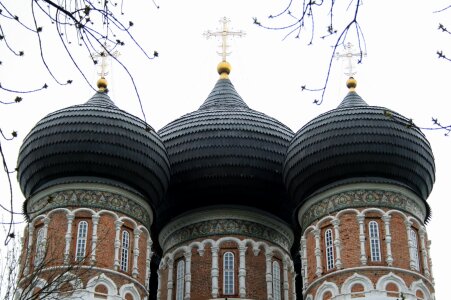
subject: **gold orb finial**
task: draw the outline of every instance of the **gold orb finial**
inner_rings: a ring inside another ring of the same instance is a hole
[[[353,77],[349,77],[349,78],[346,83],[346,85],[351,92],[355,91],[357,83],[357,82]]]
[[[217,68],[218,74],[219,74],[221,79],[227,79],[229,74],[230,74],[231,70],[231,64],[226,61],[222,61],[218,64]]]
[[[97,86],[100,92],[104,92],[107,91],[107,84],[108,84],[106,79],[103,77],[101,77],[97,82]]]

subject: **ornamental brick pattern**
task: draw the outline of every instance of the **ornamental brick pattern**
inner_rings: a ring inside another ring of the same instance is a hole
[[[183,242],[176,245],[166,250],[163,254],[159,269],[159,284],[158,299],[173,300],[179,292],[184,294],[184,299],[201,300],[218,298],[249,299],[281,299],[294,300],[294,267],[290,255],[285,248],[284,235],[280,233],[273,241],[263,240],[260,233],[253,237],[249,233],[248,227],[243,224],[242,234],[236,234],[237,230],[235,226],[222,226],[221,235],[217,235],[218,228],[207,226],[211,230],[211,234],[204,232],[201,238],[189,239],[193,234],[187,233]],[[199,221],[199,215],[203,215],[207,212],[214,224],[218,224],[218,219],[221,215],[224,223],[238,224],[241,218],[235,212],[243,208],[210,208],[201,212],[194,212],[166,226],[174,231],[162,230],[164,239],[172,240],[171,236],[184,228],[183,223],[188,228],[196,228],[193,224],[209,222],[208,220]],[[226,293],[224,289],[224,253],[233,253],[234,260],[233,269],[233,293]],[[185,265],[190,264],[191,273],[184,275],[185,283],[180,291],[177,281],[178,276],[176,265],[181,260],[185,261]],[[248,212],[243,218],[252,223],[251,219],[255,219],[252,228],[259,228],[260,224],[269,214],[261,212]],[[285,232],[290,232],[283,223],[273,216],[267,223],[277,223],[272,232],[279,230]],[[278,262],[280,269],[280,286],[274,287],[273,263]],[[281,290],[278,298],[273,294],[275,290]],[[186,279],[189,279],[189,296],[187,292]],[[164,245],[165,241],[160,235],[160,243]],[[290,239],[292,244],[292,234],[287,234]],[[274,235],[264,235],[269,238]],[[228,227],[231,232],[226,232]]]
[[[46,208],[43,213],[34,215],[25,231],[22,258],[20,287],[25,291],[30,279],[39,279],[43,284],[53,281],[62,287],[51,288],[56,293],[60,288],[75,299],[90,299],[98,294],[103,294],[136,300],[146,298],[149,293],[148,288],[150,272],[151,247],[152,243],[149,230],[144,224],[126,214],[117,212],[100,207],[72,207],[69,202],[66,207]],[[81,258],[77,256],[78,250],[81,246],[79,240],[79,227],[82,222],[87,224],[86,237]],[[125,260],[121,238],[124,231],[129,232],[128,255]],[[123,191],[122,195],[118,194],[118,198],[126,199],[127,192]],[[127,263],[126,271],[120,268],[122,262]],[[40,231],[44,233],[44,240],[40,236]],[[41,257],[39,249],[44,249]],[[50,189],[48,194],[55,194]],[[34,277],[37,271],[39,278]],[[100,192],[88,191],[94,194]],[[152,216],[146,216],[149,221]],[[59,278],[69,277],[69,280]],[[47,195],[40,195],[46,199]]]
[[[301,248],[303,287],[304,299],[317,299],[322,300],[332,296],[336,299],[349,299],[363,294],[365,298],[386,299],[382,297],[401,297],[401,293],[408,299],[417,299],[417,294],[424,295],[420,299],[433,299],[434,291],[433,277],[430,271],[432,267],[427,247],[429,243],[423,221],[417,217],[417,209],[410,213],[406,210],[405,202],[414,203],[418,201],[406,190],[398,188],[396,193],[402,201],[396,202],[400,205],[399,209],[393,208],[393,201],[385,208],[379,201],[375,201],[376,206],[361,207],[359,199],[346,199],[347,206],[340,206],[337,210],[330,206],[329,213],[321,215],[302,228]],[[327,204],[327,200],[336,201],[338,195],[346,194],[348,197],[354,193],[347,193],[342,186],[335,194],[331,191],[324,192],[327,196],[318,195],[309,202],[311,207],[315,207],[316,203]],[[330,228],[333,233],[333,242],[332,253],[334,265],[332,269],[327,269],[327,257],[325,233]],[[377,226],[378,232],[378,238],[376,244],[371,245],[369,231],[370,222]],[[377,194],[383,195],[385,188],[395,188],[381,185]],[[301,208],[299,214],[300,220],[308,210]],[[358,198],[361,193],[354,194]],[[413,204],[413,208],[419,207]]]

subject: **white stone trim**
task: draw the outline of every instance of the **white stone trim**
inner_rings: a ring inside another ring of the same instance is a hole
[[[96,260],[96,256],[97,240],[98,240],[97,233],[98,225],[100,217],[100,215],[98,214],[93,214],[91,218],[92,218],[92,224],[93,222],[92,231],[92,237],[91,244],[92,242],[91,259],[91,263],[94,264],[95,264]]]
[[[161,272],[159,268],[157,271],[158,282],[157,289],[157,300],[161,300]],[[147,286],[149,285],[147,284],[146,284]]]
[[[288,274],[288,263],[284,258],[283,260],[283,282],[284,300],[289,300],[289,291]]]
[[[135,228],[133,232],[133,238],[134,242],[133,249],[133,258],[132,275],[135,279],[139,275],[138,264],[138,260],[140,252],[139,249],[139,244],[140,234],[143,232],[137,228]]]
[[[146,256],[146,266],[145,285],[148,286],[149,284],[151,273],[151,269],[150,271],[151,265],[151,259],[154,253],[152,251],[152,242],[151,237],[148,233],[147,241]]]
[[[412,282],[410,286],[410,289],[415,296],[416,292],[417,291],[419,290],[423,292],[424,298],[426,300],[433,299],[433,297],[431,294],[431,293],[427,287],[421,279],[418,280],[413,282]]]
[[[419,228],[419,235],[420,241],[421,255],[423,262],[423,267],[425,276],[430,278],[431,276],[429,269],[428,260],[429,262],[428,256],[428,252],[426,248],[426,230],[423,226]]]
[[[385,214],[381,217],[384,223],[385,233],[386,253],[386,262],[388,266],[392,266],[394,260],[392,254],[391,242],[391,238],[390,225],[391,215],[387,214]]]
[[[304,234],[301,238],[301,250],[299,251],[301,260],[301,273],[303,284],[303,290],[304,292],[308,285],[308,267],[307,248],[307,240]]]
[[[218,257],[219,247],[215,245],[211,247],[212,257],[212,267],[211,271],[212,289],[212,298],[217,298],[219,293],[219,286],[218,282],[219,274],[219,264]]]
[[[365,266],[367,264],[366,249],[366,245],[365,226],[365,222],[364,224],[365,219],[365,215],[364,213],[360,213],[356,216],[359,227],[359,231],[360,251],[360,261],[361,265]]]
[[[405,269],[395,267],[379,266],[361,266],[359,267],[348,268],[331,272],[315,280],[308,286],[306,290],[303,294],[307,294],[311,288],[324,280],[326,280],[331,277],[337,276],[346,273],[359,273],[363,271],[383,271],[391,273],[395,272],[402,273],[417,277],[433,286],[432,281],[427,278],[421,274],[417,272]]]
[[[139,293],[135,286],[131,283],[123,285],[122,285],[119,290],[119,294],[121,297],[121,299],[125,299],[126,294],[129,293],[132,295],[133,299],[134,300],[141,300],[140,294]]]
[[[90,292],[94,295],[95,293],[95,289],[97,285],[101,284],[106,286],[108,290],[108,294],[107,299],[110,299],[111,296],[115,296],[118,295],[118,290],[116,285],[112,279],[111,279],[103,273],[99,274],[101,275],[97,275],[89,280],[86,286],[86,290]]]
[[[119,220],[117,220],[113,223],[115,224],[115,230],[114,253],[114,268],[116,271],[118,270],[120,265],[119,258],[119,252],[121,244],[120,237],[121,228],[123,224],[123,222]]]
[[[341,269],[342,268],[341,253],[341,243],[339,229],[340,221],[338,218],[334,218],[331,222],[333,226],[334,230],[334,238],[333,242],[335,246],[336,258],[335,262],[335,266],[337,269]]]
[[[67,221],[67,228],[65,238],[65,243],[64,260],[63,260],[65,264],[69,263],[70,253],[70,249],[72,238],[72,227],[73,221],[75,217],[75,214],[71,212],[67,212],[69,213],[66,213]]]
[[[376,289],[379,290],[386,290],[385,288],[387,284],[392,283],[396,284],[399,288],[399,292],[407,293],[410,291],[409,290],[403,279],[395,274],[391,272],[390,273],[383,276],[379,278],[376,284]]]
[[[331,292],[333,298],[339,294],[339,290],[336,284],[332,282],[324,281],[321,285],[317,290],[315,298],[315,300],[323,300],[323,297],[326,292]]]
[[[184,279],[185,285],[184,289],[185,291],[184,300],[189,300],[191,295],[190,293],[191,291],[191,264],[192,252],[190,251],[188,251],[183,254],[185,259],[185,272]]]
[[[167,300],[172,300],[173,288],[173,267],[174,263],[173,259],[169,259],[168,264],[168,271],[167,290]]]
[[[322,273],[323,269],[322,268],[321,251],[320,240],[320,234],[321,232],[319,228],[315,228],[313,231],[314,236],[315,240],[315,247],[314,251],[316,260],[316,271],[315,273],[317,277],[320,277]]]
[[[240,298],[245,298],[246,296],[246,265],[245,256],[247,248],[246,246],[240,244],[239,249],[239,270],[238,274],[239,280],[239,292]]]
[[[373,290],[374,288],[372,281],[367,277],[363,275],[356,273],[353,274],[353,275],[347,278],[344,282],[341,287],[341,294],[351,294],[353,285],[358,283],[363,285],[362,286],[364,287],[364,291],[367,292]]]
[[[273,255],[271,251],[266,251],[265,255],[266,269],[266,273],[267,293],[267,299],[269,300],[273,300],[273,293],[272,274],[272,261]]]

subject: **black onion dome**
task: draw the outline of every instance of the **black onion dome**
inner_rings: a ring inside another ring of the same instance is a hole
[[[152,128],[138,118],[116,107],[107,94],[102,92],[97,92],[87,103],[62,109],[46,116],[32,129],[25,139],[19,153],[18,164],[18,179],[23,193],[27,198],[41,188],[54,184],[76,182],[99,182],[124,184],[150,198],[151,204],[156,205],[162,200],[169,182],[169,164],[165,148],[161,140]]]
[[[316,191],[332,184],[336,184],[341,181],[350,181],[357,182],[362,181],[389,182],[408,187],[425,201],[429,195],[435,180],[435,166],[432,151],[429,143],[423,133],[408,119],[397,113],[382,107],[368,106],[357,93],[351,91],[337,108],[316,117],[299,130],[290,144],[284,166],[284,180],[294,205],[297,206]]]
[[[198,110],[183,116],[162,128],[159,133],[167,149],[171,168],[171,181],[167,198],[159,213],[161,218],[174,216],[187,210],[206,205],[225,204],[234,204],[247,205],[269,210],[274,213],[287,198],[282,179],[282,166],[286,151],[293,134],[289,128],[273,118],[249,108],[238,94],[229,79],[220,79],[208,97]]]

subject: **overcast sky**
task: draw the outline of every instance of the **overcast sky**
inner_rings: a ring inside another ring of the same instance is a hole
[[[313,46],[307,46],[308,37],[297,39],[290,37],[281,41],[287,32],[264,30],[252,24],[253,17],[270,26],[284,25],[290,19],[268,20],[267,16],[283,9],[286,1],[262,0],[224,0],[161,1],[157,2],[161,9],[156,9],[150,1],[124,1],[126,16],[134,21],[133,33],[142,46],[150,51],[157,50],[160,58],[148,62],[131,43],[120,49],[122,59],[134,76],[149,123],[157,130],[174,119],[199,107],[210,92],[218,78],[215,67],[221,58],[216,54],[219,41],[213,39],[207,40],[202,36],[203,31],[220,29],[218,20],[224,16],[230,17],[232,29],[246,31],[246,37],[233,40],[229,60],[232,65],[231,79],[238,92],[250,107],[276,118],[296,132],[307,122],[319,114],[336,107],[347,93],[341,62],[334,64],[324,103],[319,106],[311,102],[320,95],[301,91],[302,84],[314,88],[322,85],[331,53],[330,45],[334,42],[334,36],[326,40],[316,39]],[[451,58],[451,37],[437,31],[439,21],[445,24],[451,12],[436,14],[431,13],[447,5],[447,1],[435,1],[435,5],[422,1],[380,1],[364,1],[359,17],[367,45],[367,56],[358,68],[357,91],[367,103],[392,109],[413,120],[419,127],[432,127],[431,117],[436,117],[445,124],[451,123],[449,104],[451,92],[448,75],[451,70],[451,63],[437,59],[436,50],[448,50]],[[4,47],[0,47],[3,62],[0,73],[0,84],[21,88],[35,87],[47,82],[50,88],[43,92],[24,96],[24,101],[19,105],[0,106],[0,126],[6,132],[19,131],[19,139],[4,145],[10,167],[14,168],[21,141],[38,120],[57,109],[85,102],[94,93],[77,72],[61,47],[47,44],[44,50],[55,73],[61,80],[73,79],[74,83],[68,87],[58,87],[50,78],[40,63],[38,53],[27,52],[21,60],[9,59]],[[447,271],[451,270],[451,261],[448,257],[449,245],[447,228],[451,206],[448,193],[451,141],[451,137],[444,137],[444,132],[426,131],[426,135],[432,145],[436,161],[436,183],[428,201],[432,209],[432,220],[427,228],[430,239],[437,299],[447,299]],[[120,108],[142,117],[137,99],[130,81],[118,65],[113,65],[108,79],[112,98]],[[24,30],[11,29],[14,34],[8,39],[20,48],[28,49],[37,43],[35,38]],[[95,68],[89,64],[88,54],[80,62],[87,72],[88,79],[95,83],[97,76]],[[0,201],[4,206],[8,196],[2,173],[0,179]],[[23,198],[19,190],[15,185],[15,210],[20,211]],[[324,34],[327,23],[319,18],[316,27],[318,37]],[[337,30],[341,22],[346,6],[335,10]],[[21,12],[29,11],[29,4],[23,2]],[[356,44],[355,35],[351,34],[347,40]],[[1,93],[2,100],[8,100],[9,95]]]

